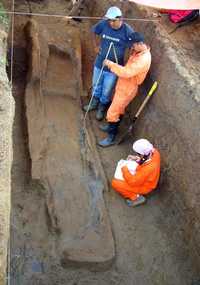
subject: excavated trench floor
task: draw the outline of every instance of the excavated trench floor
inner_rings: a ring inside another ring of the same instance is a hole
[[[13,138],[14,156],[12,172],[11,252],[11,284],[30,285],[99,284],[170,285],[174,284],[189,285],[200,277],[195,264],[195,257],[191,255],[187,242],[180,233],[172,234],[177,225],[178,213],[171,211],[166,218],[167,205],[163,205],[159,197],[159,190],[150,196],[145,206],[132,209],[128,208],[123,201],[109,186],[117,161],[127,156],[131,147],[132,139],[128,139],[124,144],[107,149],[99,149],[96,145],[96,141],[104,136],[99,130],[93,113],[87,119],[87,129],[83,128],[83,114],[80,105],[86,101],[84,94],[88,91],[91,79],[92,62],[94,58],[90,36],[90,23],[75,23],[52,19],[27,18],[18,16],[16,20],[15,51],[16,78],[13,87],[13,94],[16,104],[15,119],[13,129]],[[17,77],[17,71],[22,69],[23,60],[29,62],[25,75]],[[102,10],[109,3],[103,3]]]

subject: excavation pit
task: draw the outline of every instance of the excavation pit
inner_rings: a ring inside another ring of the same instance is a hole
[[[13,95],[15,99],[16,109],[13,134],[14,158],[12,172],[11,239],[11,274],[12,284],[117,284],[186,284],[191,284],[199,279],[199,248],[198,177],[199,131],[198,93],[190,84],[190,79],[193,74],[186,74],[183,62],[176,56],[174,42],[171,43],[165,30],[153,23],[132,24],[136,30],[145,31],[146,39],[151,46],[153,61],[150,77],[158,80],[159,89],[135,126],[133,137],[129,137],[123,144],[109,149],[99,149],[95,143],[104,136],[99,130],[93,114],[87,116],[87,129],[83,129],[82,101],[86,102],[85,94],[89,91],[94,53],[92,46],[90,29],[94,22],[77,22],[60,19],[16,16],[15,23]],[[130,153],[132,141],[140,137],[147,137],[160,149],[162,158],[162,173],[158,189],[149,198],[146,206],[135,209],[128,208],[120,197],[108,186],[113,175],[117,161]],[[140,95],[131,106],[132,115],[142,101],[150,86],[148,80],[140,91]],[[142,17],[144,12],[129,4],[122,6],[128,17]],[[104,1],[90,10],[91,16],[102,15],[110,3]],[[30,2],[34,11],[52,12],[53,7],[42,5]],[[28,68],[15,68],[23,56]],[[126,117],[121,131],[125,130],[130,121]],[[61,12],[65,1],[58,2]],[[19,2],[17,8],[23,10],[24,6]],[[195,152],[190,146],[197,143]]]

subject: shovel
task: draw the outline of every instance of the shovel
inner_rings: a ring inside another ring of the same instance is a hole
[[[127,131],[123,133],[117,142],[117,144],[118,144],[122,143],[127,135],[130,135],[132,132],[134,125],[135,122],[138,118],[143,109],[157,88],[158,84],[158,83],[159,82],[155,81],[152,86],[144,100],[137,112],[133,119],[132,118],[132,122]]]

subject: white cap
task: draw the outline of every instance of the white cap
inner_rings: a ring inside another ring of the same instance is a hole
[[[114,6],[113,6],[109,8],[106,13],[105,17],[112,20],[112,19],[116,19],[118,17],[122,17],[122,13],[120,9],[118,7]]]
[[[134,142],[133,146],[133,150],[138,153],[142,155],[149,155],[153,150],[154,149],[153,146],[148,140],[144,139],[140,139],[138,140],[135,142]]]

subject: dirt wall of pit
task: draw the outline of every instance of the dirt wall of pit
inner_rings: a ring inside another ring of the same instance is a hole
[[[7,260],[8,247],[9,243],[10,221],[10,195],[12,155],[12,128],[14,113],[14,104],[13,99],[11,93],[11,89],[7,78],[6,69],[6,44],[7,34],[5,31],[4,26],[0,26],[0,124],[1,128],[0,143],[0,283],[1,285],[5,284],[6,280]]]
[[[199,191],[200,127],[200,98],[199,93],[200,87],[198,75],[189,65],[188,59],[184,57],[179,48],[162,26],[158,23],[142,23],[135,22],[134,26],[136,30],[144,33],[147,43],[151,46],[152,58],[153,57],[150,75],[151,80],[147,79],[146,83],[147,91],[153,79],[158,81],[159,87],[154,97],[139,120],[135,129],[135,137],[146,137],[152,141],[161,150],[162,164],[162,172],[159,186],[160,198],[165,216],[166,229],[170,224],[174,229],[173,235],[184,236],[188,243],[188,247],[196,251],[199,259],[200,248],[199,244],[200,238],[199,228],[200,224],[200,214],[199,210],[200,200]],[[147,16],[149,11],[135,9],[134,17],[143,17]],[[135,106],[133,102],[132,107],[132,112],[134,112]],[[138,102],[142,100],[142,96],[138,100]],[[128,15],[131,15],[130,10]]]

